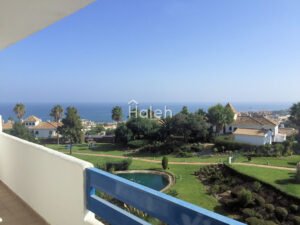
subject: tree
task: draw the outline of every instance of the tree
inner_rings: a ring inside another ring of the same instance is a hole
[[[14,111],[16,115],[20,122],[21,120],[25,114],[25,105],[21,103],[17,103],[19,104],[16,104],[13,110]]]
[[[172,135],[175,136],[182,136],[185,142],[193,141],[193,142],[206,140],[207,137],[209,133],[208,131],[209,127],[209,125],[206,121],[204,117],[196,113],[191,113],[187,115],[185,114],[180,113],[178,114],[177,114],[173,117],[166,120],[164,120],[164,123],[161,129],[161,136],[165,138]]]
[[[95,126],[97,127],[94,127],[90,130],[85,133],[88,135],[97,135],[104,131],[105,131],[105,129],[103,125],[99,124],[97,125]]]
[[[125,125],[127,124],[121,123],[123,124],[119,124],[115,131],[115,139],[117,143],[127,144],[127,143],[133,139],[133,135],[131,130]]]
[[[165,171],[168,167],[168,159],[165,155],[162,159],[162,167]]]
[[[181,112],[179,113],[186,115],[190,114],[189,113],[188,107],[187,106],[183,106]]]
[[[119,106],[115,106],[112,110],[112,119],[117,122],[118,122],[122,121],[123,115],[122,108]]]
[[[228,124],[232,123],[234,119],[234,113],[231,109],[227,107],[224,107],[220,104],[216,104],[218,105],[213,106],[208,109],[208,116],[207,114],[210,123],[216,127],[216,133],[220,133],[224,128],[225,125]]]
[[[51,109],[50,116],[53,117],[54,121],[58,124],[56,125],[57,141],[58,146],[59,144],[59,134],[58,129],[60,120],[61,120],[63,112],[63,108],[59,105],[56,105]]]
[[[14,136],[31,142],[36,142],[36,141],[32,132],[27,128],[20,122],[15,122],[13,125],[12,129],[9,133]]]
[[[294,125],[300,129],[300,102],[293,104],[291,108],[290,109],[290,115],[289,119]]]
[[[126,124],[127,128],[131,130],[134,139],[139,139],[144,138],[149,139],[153,139],[156,135],[160,127],[160,126],[156,120],[150,120],[152,119],[137,117],[139,118],[131,118]]]
[[[200,115],[204,117],[205,119],[207,117],[207,113],[202,109],[198,109],[196,112],[197,115]]]
[[[81,121],[76,108],[72,107],[68,107],[65,114],[65,118],[62,121],[63,125],[62,126],[58,128],[59,133],[63,135],[63,137],[69,141],[71,145],[70,150],[70,154],[72,154],[72,144],[75,143],[79,143],[81,142],[82,132],[82,126]]]

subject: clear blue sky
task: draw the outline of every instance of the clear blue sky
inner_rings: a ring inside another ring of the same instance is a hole
[[[221,101],[246,102],[292,102],[300,99],[300,0],[225,0],[97,0],[94,4],[26,39],[0,52],[0,102],[125,102],[133,98],[140,101],[163,102],[217,102]]]

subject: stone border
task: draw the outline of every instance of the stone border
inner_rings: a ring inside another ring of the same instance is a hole
[[[160,191],[160,192],[164,192],[169,189],[172,185],[174,185],[176,180],[173,174],[172,174],[168,172],[159,171],[153,170],[129,170],[125,171],[116,171],[115,174],[133,173],[141,173],[152,174],[156,174],[164,176],[168,181],[169,182],[168,185],[161,190]]]

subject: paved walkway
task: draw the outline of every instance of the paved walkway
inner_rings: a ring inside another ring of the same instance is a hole
[[[295,168],[283,167],[278,166],[264,165],[259,164],[245,163],[233,163],[233,165],[240,165],[245,166],[256,167],[265,168],[276,169],[281,170],[296,171],[296,169]]]
[[[25,203],[18,197],[5,185],[0,181],[0,225],[47,225],[47,223],[35,212]]]
[[[156,163],[161,163],[161,160],[154,160],[142,158],[134,157],[121,156],[105,154],[93,153],[87,153],[73,152],[73,154],[80,155],[91,156],[102,157],[111,158],[126,159],[130,158],[134,160],[145,162]],[[215,165],[219,163],[200,162],[175,162],[169,161],[169,164],[178,165]]]
[[[252,167],[266,168],[282,170],[294,171],[297,169],[287,167],[283,167],[267,165],[256,164],[248,163],[233,163],[233,165],[251,166]],[[103,157],[111,158],[126,159],[130,157],[125,156],[121,156],[105,154],[95,153],[89,153],[73,152],[73,154],[90,156]],[[201,162],[175,162],[169,161],[169,164],[172,165],[215,165],[220,163]],[[161,163],[161,161],[159,160],[144,159],[144,158],[133,157],[132,159],[139,161],[145,162],[156,163]]]

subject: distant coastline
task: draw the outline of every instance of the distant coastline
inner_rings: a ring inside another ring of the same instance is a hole
[[[90,120],[98,122],[112,122],[111,115],[111,111],[114,106],[118,105],[122,107],[124,115],[124,119],[126,119],[128,115],[128,107],[127,103],[121,103],[60,103],[65,108],[69,106],[73,106],[77,108],[81,117],[81,118]],[[269,111],[286,110],[290,108],[293,103],[238,103],[232,102],[237,110],[241,112],[246,112],[250,111],[254,112],[259,111]],[[207,103],[199,103],[141,103],[139,106],[142,108],[148,108],[150,105],[154,108],[162,108],[166,105],[168,109],[171,109],[175,113],[179,112],[184,105],[188,107],[189,111],[193,112],[200,108],[206,110],[217,102]],[[25,103],[26,109],[26,116],[32,115],[36,115],[44,121],[51,120],[49,115],[50,109],[57,103]],[[13,112],[13,108],[16,103],[0,103],[0,115],[2,115],[3,119],[6,120],[10,117],[16,118]]]

